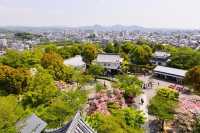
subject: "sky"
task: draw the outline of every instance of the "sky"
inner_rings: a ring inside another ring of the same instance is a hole
[[[124,25],[137,25],[152,28],[178,28],[189,29],[200,28],[200,0],[0,0],[0,26],[84,26],[95,25],[95,24],[107,26],[119,24]]]

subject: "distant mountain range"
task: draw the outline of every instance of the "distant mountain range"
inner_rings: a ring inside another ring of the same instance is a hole
[[[91,26],[77,27],[80,29],[84,30],[88,30],[103,31],[137,31],[135,30],[142,31],[146,30],[148,29],[140,26],[128,26],[118,25],[108,26],[94,25],[95,26]]]
[[[95,25],[93,26],[86,26],[76,27],[58,26],[38,27],[34,27],[16,26],[10,26],[0,27],[0,32],[3,31],[20,32],[61,32],[65,30],[72,30],[74,29],[79,30],[83,30],[100,31],[118,31],[116,32],[125,31],[141,31],[145,32],[162,31],[191,31],[193,30],[189,30],[185,29],[186,30],[180,29],[175,29],[157,28],[147,28],[140,26],[133,25],[133,26],[116,25],[110,26]]]

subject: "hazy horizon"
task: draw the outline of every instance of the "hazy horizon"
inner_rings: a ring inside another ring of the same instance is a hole
[[[133,26],[131,25],[141,26],[147,28],[187,29],[200,29],[200,16],[199,14],[200,10],[199,6],[200,2],[199,0],[169,0],[165,1],[161,0],[101,0],[39,0],[0,0],[0,26],[15,26],[38,27],[70,27],[91,26],[96,25],[109,26],[116,25]]]

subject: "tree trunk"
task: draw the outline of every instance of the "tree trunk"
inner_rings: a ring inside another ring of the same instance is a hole
[[[161,130],[163,133],[164,129],[164,120],[161,120]]]

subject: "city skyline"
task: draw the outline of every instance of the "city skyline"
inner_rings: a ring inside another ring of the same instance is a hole
[[[170,0],[166,1],[156,0],[143,0],[139,1],[133,0],[83,0],[85,1],[77,0],[57,0],[59,1],[47,0],[40,1],[38,0],[17,0],[13,1],[9,0],[0,0],[0,26],[66,26],[71,27],[97,25],[109,26],[118,24],[123,25],[137,25],[149,28],[171,28],[192,29],[196,29],[200,28],[199,21],[200,23],[200,17],[197,12],[200,12],[198,5],[200,5],[200,1],[196,0]]]

